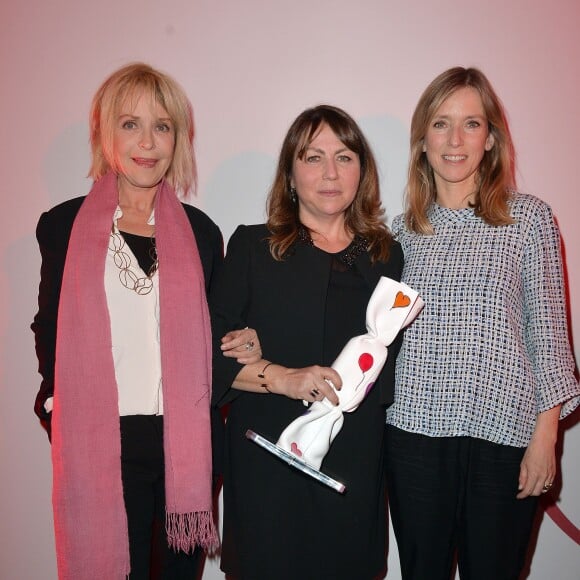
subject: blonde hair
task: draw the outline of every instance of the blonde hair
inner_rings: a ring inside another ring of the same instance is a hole
[[[144,63],[132,63],[116,71],[105,80],[94,96],[90,113],[90,139],[92,158],[89,174],[95,181],[111,170],[119,172],[114,153],[114,137],[115,125],[123,107],[128,104],[134,104],[143,95],[149,96],[152,103],[160,105],[168,114],[175,130],[175,146],[172,162],[165,177],[174,189],[184,195],[194,189],[196,181],[196,167],[193,146],[194,127],[192,107],[184,91],[172,78]]]
[[[359,185],[354,200],[345,212],[345,225],[352,234],[365,238],[368,244],[369,253],[373,261],[388,259],[392,236],[383,220],[384,210],[381,204],[378,173],[372,150],[356,122],[344,110],[328,105],[320,105],[304,111],[295,119],[287,133],[282,145],[274,180],[267,199],[268,228],[271,234],[269,238],[271,255],[277,260],[282,260],[298,237],[299,231],[302,226],[299,219],[297,203],[292,199],[291,190],[292,169],[295,159],[302,159],[308,147],[323,125],[327,125],[344,145],[359,156],[361,173]]]
[[[410,143],[410,156],[406,194],[406,208],[405,219],[408,228],[416,233],[433,234],[433,228],[427,216],[428,207],[436,200],[436,189],[433,171],[423,150],[424,139],[428,128],[439,107],[448,97],[461,88],[470,87],[476,90],[480,96],[487,121],[489,133],[493,136],[493,145],[490,151],[486,151],[477,171],[476,182],[478,187],[473,205],[476,214],[490,225],[499,226],[513,223],[508,206],[509,190],[515,186],[515,154],[504,108],[488,79],[481,71],[475,68],[454,67],[447,70],[435,78],[424,91],[420,98],[412,117]]]

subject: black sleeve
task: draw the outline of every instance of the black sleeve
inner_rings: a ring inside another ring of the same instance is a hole
[[[31,326],[35,339],[35,345],[38,362],[38,370],[42,378],[41,384],[35,400],[34,410],[51,439],[51,413],[47,413],[44,407],[45,400],[54,395],[54,373],[58,308],[67,248],[74,219],[84,198],[78,198],[63,204],[41,215],[36,230],[36,235],[41,255],[41,266],[38,299],[38,309]]]
[[[224,253],[224,244],[222,234],[218,227],[214,223],[214,227],[210,229],[209,236],[209,241],[211,249],[211,269],[208,268],[206,273],[204,270],[206,290],[208,298],[217,273],[223,265]]]
[[[233,329],[240,329],[246,327],[246,318],[250,298],[251,260],[251,238],[248,234],[250,229],[245,226],[239,226],[231,237],[228,245],[224,263],[211,287],[210,298],[210,309],[212,316],[213,353],[213,401],[215,405],[223,405],[229,402],[240,393],[231,392],[231,386],[242,366],[236,360],[223,356],[220,349],[221,339],[226,333]]]
[[[391,260],[393,261],[394,267],[396,273],[395,280],[400,281],[402,275],[404,264],[404,257],[401,245],[396,241],[391,248]]]
[[[204,273],[206,291],[208,295],[216,274],[220,268],[223,260],[223,251],[224,247],[222,234],[218,227],[205,213],[191,205],[186,204],[182,204],[191,225],[196,241]]]

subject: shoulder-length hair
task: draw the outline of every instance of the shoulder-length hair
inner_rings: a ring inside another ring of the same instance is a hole
[[[379,180],[376,164],[371,148],[356,122],[344,110],[328,105],[320,105],[303,111],[293,122],[284,139],[279,157],[275,177],[267,199],[268,228],[271,234],[269,238],[271,255],[277,260],[282,260],[297,238],[302,225],[299,220],[298,205],[291,192],[292,171],[295,159],[303,159],[308,147],[324,125],[328,126],[342,143],[359,157],[361,172],[359,185],[354,200],[345,212],[345,226],[353,235],[362,237],[367,241],[369,253],[372,261],[388,259],[392,236],[383,219],[384,211],[380,201]]]
[[[96,181],[111,169],[116,172],[120,171],[114,152],[114,133],[116,124],[126,105],[131,109],[142,95],[148,96],[152,103],[160,105],[168,114],[175,130],[175,146],[172,162],[166,175],[166,179],[176,191],[184,195],[194,189],[196,181],[196,167],[193,146],[194,128],[192,106],[182,88],[172,78],[144,63],[134,63],[123,67],[115,72],[104,81],[94,96],[90,113],[90,137],[92,160],[89,175]]]
[[[486,151],[477,171],[476,179],[477,189],[473,205],[475,213],[490,225],[498,226],[513,223],[508,205],[509,189],[515,187],[515,154],[504,108],[488,79],[481,71],[475,68],[454,67],[447,70],[435,78],[424,91],[420,98],[412,117],[410,143],[410,156],[406,194],[406,209],[405,218],[407,226],[412,231],[423,234],[433,234],[433,228],[427,216],[428,207],[436,200],[436,189],[433,171],[423,150],[423,145],[427,130],[441,104],[456,91],[465,87],[471,87],[479,93],[488,124],[488,129],[494,140],[491,150]]]

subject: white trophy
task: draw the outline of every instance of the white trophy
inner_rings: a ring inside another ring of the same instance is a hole
[[[251,430],[246,431],[246,436],[292,466],[311,476],[340,493],[344,493],[346,486],[320,471],[321,465],[333,441],[340,431],[344,422],[343,412],[354,412],[371,389],[387,359],[389,346],[402,328],[410,324],[421,310],[424,304],[417,292],[405,284],[382,276],[370,299],[366,313],[366,323],[367,333],[350,339],[332,365],[342,379],[342,389],[336,392],[340,402],[337,407],[326,399],[312,403],[305,412],[286,427],[275,444]]]

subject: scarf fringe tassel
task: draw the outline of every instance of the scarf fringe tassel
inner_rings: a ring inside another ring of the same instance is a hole
[[[211,511],[204,511],[202,512],[192,512],[183,514],[173,513],[166,513],[166,529],[168,545],[173,549],[177,551],[182,551],[188,554],[193,552],[198,545],[211,555],[219,548],[219,541],[217,532]]]

